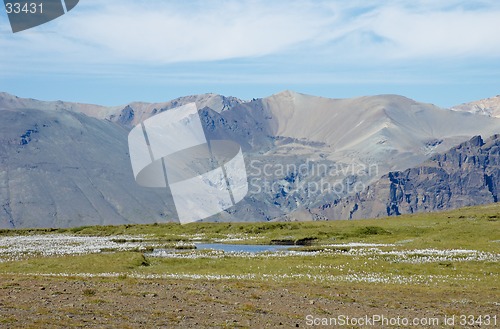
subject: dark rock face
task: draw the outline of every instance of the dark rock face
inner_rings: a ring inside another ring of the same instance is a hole
[[[445,153],[439,154],[432,157],[422,165],[402,171],[397,171],[389,173],[360,193],[324,206],[318,212],[330,219],[353,219],[375,217],[390,216],[420,212],[429,212],[490,203],[498,201],[500,185],[500,135],[495,135],[485,141],[478,135]]]
[[[117,120],[118,123],[124,126],[130,127],[135,115],[135,113],[133,109],[130,105],[127,105],[121,112]]]

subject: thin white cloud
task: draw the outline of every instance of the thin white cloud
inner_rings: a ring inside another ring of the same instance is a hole
[[[390,62],[394,60],[410,61],[436,59],[440,60],[448,58],[462,60],[500,57],[500,35],[497,31],[500,20],[500,1],[466,1],[446,0],[442,1],[426,0],[402,1],[368,1],[358,0],[339,6],[342,15],[321,38],[328,46],[322,48],[325,52],[345,63],[369,63]]]
[[[172,63],[217,61],[275,55],[287,57],[287,63],[302,62],[317,56],[327,68],[339,62],[355,65],[396,59],[409,61],[433,58],[500,58],[500,35],[497,27],[500,20],[500,5],[495,1],[422,0],[406,1],[369,1],[359,0],[347,1],[309,0],[214,0],[166,1],[148,0],[88,0],[82,2],[70,13],[44,26],[17,34],[0,33],[0,67],[4,72],[28,69],[36,71],[38,67],[54,71],[88,70],[88,66],[104,65],[111,72],[114,64],[161,65]],[[9,28],[4,20],[0,29],[5,31]]]
[[[165,1],[108,0],[100,3],[92,2],[82,5],[82,11],[75,10],[63,18],[59,19],[46,28],[56,32],[52,34],[34,33],[17,34],[12,50],[29,47],[33,52],[46,53],[53,52],[55,56],[71,56],[81,59],[109,62],[121,62],[126,61],[164,63],[194,61],[209,61],[267,55],[282,51],[299,43],[315,39],[332,20],[332,14],[322,13],[316,5],[307,5],[302,1],[279,1],[273,2],[256,0],[250,1],[187,1],[182,5],[174,1]]]
[[[387,49],[392,52],[392,56],[408,58],[437,57],[449,56],[453,57],[462,56],[481,57],[500,56],[500,35],[498,31],[498,25],[500,21],[500,11],[492,11],[482,10],[466,11],[461,9],[446,11],[424,12],[413,12],[400,8],[394,7],[379,10],[368,25],[368,29],[377,35],[391,41],[393,46]]]

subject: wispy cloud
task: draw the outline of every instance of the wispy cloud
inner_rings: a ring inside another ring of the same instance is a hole
[[[355,1],[347,3],[340,1],[266,1],[256,0],[230,1],[158,1],[116,0],[98,1],[90,0],[83,2],[70,14],[36,30],[14,35],[4,33],[0,35],[1,56],[4,60],[9,57],[28,56],[44,61],[52,59],[59,61],[93,63],[147,63],[162,64],[176,62],[211,61],[260,56],[284,53],[300,46],[302,52],[325,49],[336,53],[338,58],[411,58],[457,56],[489,57],[500,56],[500,36],[497,32],[500,10],[494,1],[465,2],[461,1],[443,1],[438,4],[434,1]]]
[[[485,57],[500,57],[500,35],[497,30],[500,19],[500,10],[466,10],[460,7],[446,10],[409,10],[403,7],[385,7],[377,10],[373,15],[368,27],[374,34],[378,35],[391,42],[387,50],[393,52],[394,57],[417,58],[428,57],[456,56]],[[386,56],[391,54],[387,51]]]
[[[182,2],[170,1],[108,0],[104,2],[91,1],[83,2],[74,12],[40,29],[45,31],[50,30],[56,33],[39,33],[33,32],[12,36],[2,35],[2,43],[9,42],[10,51],[23,50],[28,46],[32,53],[44,54],[51,53],[57,57],[72,57],[88,61],[121,62],[127,61],[163,63],[194,61],[211,61],[245,57],[261,56],[283,51],[296,44],[313,40],[331,23],[336,14],[320,11],[321,7],[302,1],[188,1]]]
[[[16,79],[23,86],[27,77],[35,77],[42,81],[56,78],[60,81],[91,81],[97,77],[110,86],[129,86],[129,90],[136,90],[147,82],[156,86],[198,85],[203,92],[210,86],[224,86],[216,90],[228,90],[225,86],[255,86],[261,84],[287,86],[341,84],[389,84],[414,83],[424,85],[431,83],[454,84],[458,81],[496,85],[500,68],[500,35],[497,30],[500,19],[500,2],[496,0],[274,0],[185,0],[84,0],[67,15],[34,29],[15,34],[10,33],[5,13],[0,15],[0,84],[8,85]]]

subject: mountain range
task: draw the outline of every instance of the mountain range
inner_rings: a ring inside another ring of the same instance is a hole
[[[162,103],[133,103],[113,107],[57,101],[49,102],[21,98],[0,92],[0,227],[61,227],[175,221],[176,215],[171,196],[163,189],[139,187],[134,180],[128,152],[127,135],[132,128],[144,120],[164,111],[193,102],[197,104],[207,139],[230,139],[242,145],[249,181],[249,192],[244,201],[207,221],[249,221],[360,218],[421,211],[431,211],[495,201],[498,175],[494,159],[498,159],[498,147],[488,145],[496,144],[497,137],[488,138],[500,133],[500,96],[447,109],[395,95],[370,96],[348,99],[332,99],[285,91],[265,98],[246,101],[214,94],[188,96]],[[454,172],[450,169],[465,170],[459,165],[486,153],[489,160],[480,168],[465,166],[473,172]],[[449,185],[446,193],[451,193],[446,202],[433,200],[437,184]],[[422,201],[423,190],[431,191],[426,201]],[[471,150],[467,161],[463,161],[465,149]],[[484,179],[467,182],[482,173]],[[429,168],[439,168],[431,176]]]
[[[371,218],[421,212],[428,212],[498,202],[500,191],[500,133],[485,140],[480,136],[476,136],[444,153],[434,155],[421,165],[401,171],[389,172],[360,193],[344,198],[323,206],[317,213],[323,216],[342,219]]]

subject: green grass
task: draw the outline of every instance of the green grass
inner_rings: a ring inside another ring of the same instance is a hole
[[[411,312],[434,312],[439,315],[492,314],[498,310],[499,278],[498,263],[490,260],[462,260],[460,255],[440,260],[416,263],[406,262],[392,254],[361,254],[349,253],[353,247],[343,245],[350,242],[388,244],[377,248],[383,251],[412,251],[425,255],[424,249],[468,249],[495,255],[500,254],[500,203],[483,206],[466,208],[453,211],[376,219],[348,221],[241,223],[196,223],[185,225],[169,224],[103,226],[57,229],[0,230],[0,235],[67,234],[85,236],[111,236],[117,244],[148,239],[151,245],[128,251],[105,250],[101,253],[52,257],[30,256],[25,259],[0,262],[0,295],[18,289],[19,281],[45,274],[56,277],[43,278],[44,282],[81,281],[84,274],[93,274],[98,277],[83,279],[94,283],[80,291],[78,297],[89,305],[96,305],[98,310],[116,302],[97,282],[110,282],[120,287],[119,296],[147,296],[152,293],[141,286],[145,280],[170,285],[185,285],[184,298],[201,303],[234,305],[227,296],[240,295],[242,290],[256,289],[236,306],[236,313],[255,317],[255,314],[265,315],[267,300],[261,297],[267,291],[293,291],[297,298],[334,300],[346,305],[368,305],[375,310],[383,308],[387,314],[415,314]],[[272,240],[297,241],[310,239],[312,246],[289,246],[307,254],[273,258],[265,254],[255,257],[220,256],[207,250],[189,250],[189,243],[181,244],[195,238],[209,241],[237,236],[244,239],[234,243],[257,244],[269,244]],[[198,276],[206,283],[208,277],[224,276],[224,296],[220,299],[204,294],[202,286],[192,287],[192,276]],[[158,258],[147,256],[153,247],[158,248],[188,248],[176,252],[205,257],[191,258]],[[0,320],[0,325],[18,325],[16,317],[5,317]],[[316,310],[317,315],[336,315],[336,309],[324,309]],[[35,322],[36,326],[55,325],[52,319],[42,319]],[[163,315],[172,323],[178,323],[179,319],[177,313]],[[301,320],[294,309],[286,315]],[[50,311],[39,306],[37,315]],[[419,255],[406,254],[411,259],[418,259]],[[76,309],[68,309],[67,313],[77,313]],[[108,311],[102,318],[112,316]]]
[[[168,243],[179,241],[185,241],[196,234],[202,234],[204,238],[208,240],[225,238],[229,235],[251,236],[256,238],[236,243],[268,244],[273,240],[296,240],[312,238],[315,244],[357,242],[382,243],[395,243],[406,241],[405,245],[409,248],[467,248],[486,251],[498,251],[500,244],[500,203],[483,206],[464,208],[459,210],[436,213],[429,213],[377,219],[349,221],[284,222],[232,223],[195,223],[184,225],[171,223],[167,224],[105,226],[82,227],[65,229],[40,229],[0,230],[0,235],[24,235],[61,233],[90,236],[133,235],[145,235],[149,238]]]
[[[400,276],[405,278],[418,277],[429,278],[433,276],[442,277],[448,282],[438,284],[450,287],[463,286],[485,291],[497,288],[498,264],[486,261],[465,261],[451,260],[416,264],[395,262],[393,256],[373,257],[347,255],[348,247],[324,247],[325,244],[341,244],[352,242],[395,244],[395,247],[382,247],[388,250],[443,249],[468,249],[498,254],[500,250],[500,204],[466,208],[454,211],[379,219],[352,221],[285,222],[255,223],[196,223],[183,226],[175,224],[136,225],[83,227],[74,229],[42,230],[2,230],[0,235],[45,234],[61,233],[92,236],[129,235],[145,235],[161,244],[170,245],[175,241],[186,240],[202,233],[206,239],[223,238],[232,235],[255,237],[239,243],[268,243],[272,240],[296,240],[309,238],[316,239],[313,246],[299,248],[305,251],[332,249],[332,253],[322,253],[312,256],[267,257],[261,256],[255,258],[239,257],[200,258],[193,259],[161,258],[144,257],[144,253],[137,251],[104,253],[87,255],[34,258],[0,263],[0,273],[42,273],[51,274],[64,273],[68,274],[85,273],[120,273],[119,279],[127,279],[128,275],[171,274],[227,275],[255,275],[262,278],[269,276],[279,277],[287,275],[296,281],[325,277],[343,276],[355,274],[388,277]],[[202,253],[205,251],[186,251],[179,252]],[[433,284],[430,278],[426,284]],[[126,242],[119,238],[116,242]]]
[[[242,290],[256,290],[238,302],[232,313],[250,317],[269,316],[265,291],[291,291],[299,301],[304,298],[305,307],[312,307],[307,300],[331,300],[337,305],[346,305],[354,310],[361,305],[367,309],[384,310],[384,314],[433,314],[437,315],[492,314],[498,310],[498,262],[486,261],[460,261],[460,256],[442,261],[415,263],[400,262],[394,255],[355,255],[348,252],[353,247],[325,245],[359,242],[394,245],[378,247],[384,251],[400,251],[422,249],[470,249],[495,254],[500,254],[500,205],[461,209],[457,211],[371,220],[316,222],[256,223],[196,223],[183,226],[174,224],[112,226],[57,230],[26,230],[2,231],[2,235],[43,234],[63,233],[90,236],[105,236],[126,235],[130,237],[113,237],[117,243],[124,243],[138,235],[145,235],[160,246],[167,247],[175,246],[177,241],[186,241],[202,233],[207,240],[237,235],[253,239],[238,242],[267,244],[274,240],[296,240],[314,238],[313,246],[290,246],[310,254],[281,257],[258,256],[254,257],[235,257],[231,256],[191,258],[151,258],[145,250],[119,252],[111,250],[94,254],[46,257],[32,257],[28,259],[0,262],[0,295],[16,289],[16,282],[6,278],[18,280],[46,275],[57,276],[43,279],[47,282],[86,280],[93,283],[78,292],[78,298],[91,308],[96,306],[98,318],[108,319],[113,316],[109,311],[99,316],[99,310],[112,307],[117,302],[97,282],[110,282],[124,289],[118,296],[147,296],[154,293],[140,286],[146,281],[155,282],[159,285],[186,286],[185,292],[175,294],[193,302],[192,306],[220,304],[235,305],[233,296],[242,295]],[[224,276],[225,294],[218,299],[203,292],[203,285],[192,288],[193,276],[200,276],[195,282],[206,284],[209,277]],[[55,326],[55,320],[42,316],[50,310],[38,306],[34,326]],[[314,314],[330,317],[339,313],[335,308],[318,308]],[[284,310],[284,314],[298,323],[304,319],[296,309]],[[214,256],[209,250],[177,250],[178,253]],[[0,319],[0,327],[19,324],[14,316]],[[167,313],[160,316],[169,319],[169,324],[180,323],[179,314]],[[95,274],[96,278],[81,278],[82,274]],[[66,313],[78,314],[78,310],[69,307]],[[67,324],[77,326],[80,322],[71,319]],[[219,327],[227,327],[224,321]]]
[[[102,273],[128,273],[141,267],[147,267],[149,263],[142,253],[136,252],[117,252],[113,253],[93,254],[72,256],[54,257],[45,257],[33,258],[25,260],[0,263],[0,272],[17,273],[64,273],[68,274],[87,273],[95,274]]]

